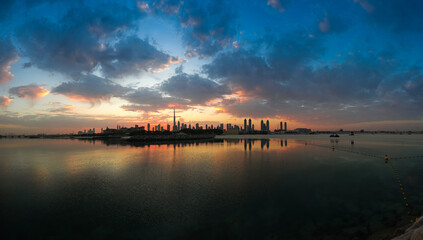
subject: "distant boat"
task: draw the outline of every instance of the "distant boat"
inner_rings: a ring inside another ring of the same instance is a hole
[[[350,132],[349,136],[350,134],[350,136],[354,136],[354,132]]]
[[[330,137],[339,137],[339,135],[337,134],[331,134]]]

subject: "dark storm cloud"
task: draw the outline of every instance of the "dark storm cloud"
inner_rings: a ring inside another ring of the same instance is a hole
[[[136,90],[129,93],[122,97],[124,99],[132,104],[122,106],[123,110],[132,111],[152,112],[165,109],[168,109],[174,106],[178,108],[186,108],[186,105],[189,104],[189,101],[180,98],[164,96],[163,94],[156,90],[152,88],[147,88],[141,87]]]
[[[353,0],[357,3],[359,3],[368,14],[368,19],[373,23],[379,26],[386,27],[396,32],[405,32],[409,31],[414,32],[423,32],[423,26],[421,23],[423,19],[423,15],[421,14],[423,11],[423,2],[419,0],[397,1],[399,0]]]
[[[68,97],[75,100],[80,101],[84,101],[91,102],[92,104],[110,100],[110,98],[115,97],[119,97],[125,94],[129,89],[115,83],[110,80],[92,75],[88,75],[81,78],[80,80],[63,83],[56,87],[52,89],[52,93],[60,94]]]
[[[91,9],[92,8],[71,9],[63,18],[56,22],[42,18],[27,22],[24,26],[17,30],[16,36],[23,47],[23,54],[29,58],[32,64],[41,69],[53,72],[59,72],[77,79],[86,74],[92,72],[95,67],[100,65],[106,77],[121,77],[145,71],[159,70],[170,64],[179,62],[181,60],[159,51],[146,40],[140,39],[134,36],[122,37],[120,31],[133,27],[136,20],[145,16],[135,8],[114,4],[110,4]],[[114,36],[121,39],[114,44],[106,44],[106,38]]]
[[[161,84],[160,89],[170,95],[175,97],[184,99],[188,99],[192,105],[203,104],[210,100],[215,98],[219,98],[226,94],[230,94],[229,89],[211,80],[201,77],[198,74],[192,75],[184,73],[180,73],[165,81]]]
[[[10,72],[10,65],[18,60],[19,58],[18,54],[15,47],[9,38],[0,38],[0,83],[3,82],[7,82],[11,80],[11,78],[12,80],[14,75]]]

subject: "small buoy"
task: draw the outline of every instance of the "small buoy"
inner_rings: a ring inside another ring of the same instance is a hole
[[[405,206],[408,207],[408,203],[406,203]]]
[[[388,156],[386,154],[384,158],[385,160],[389,160]]]
[[[335,147],[334,146],[331,147],[332,149],[333,152],[335,149]]]

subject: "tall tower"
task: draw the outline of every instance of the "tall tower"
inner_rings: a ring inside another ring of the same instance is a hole
[[[173,123],[174,121],[173,128],[175,131],[176,121],[175,109],[175,105],[174,107],[174,119]]]
[[[252,125],[251,127],[252,122],[250,118],[249,120],[248,129],[248,131],[251,131],[252,129]]]
[[[287,131],[287,122],[285,122],[284,125],[285,131]]]
[[[266,123],[266,131],[270,132],[268,131],[270,131],[269,120],[267,120]]]
[[[244,119],[244,132],[247,132],[247,119]]]

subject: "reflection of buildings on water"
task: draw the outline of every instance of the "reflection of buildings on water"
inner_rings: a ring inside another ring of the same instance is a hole
[[[179,141],[175,141],[147,142],[141,142],[127,141],[120,139],[103,139],[99,140],[87,139],[78,139],[78,141],[88,142],[91,143],[96,144],[94,143],[99,142],[106,145],[107,146],[123,146],[142,147],[146,147],[155,146],[159,147],[164,146],[178,148],[181,147],[193,146],[206,145],[210,143],[222,143],[225,141],[222,139],[215,139],[193,140]]]
[[[269,139],[261,139],[261,149],[265,148],[264,147],[265,145],[268,150],[269,148],[269,141],[270,143]]]
[[[243,144],[245,152],[247,149],[251,151],[256,141],[259,141],[261,149],[270,149],[271,141],[273,141],[276,145],[278,140],[264,139],[224,139],[190,140],[184,141],[152,142],[137,142],[127,141],[117,138],[115,139],[96,139],[98,140],[90,139],[78,139],[78,141],[88,142],[93,144],[98,143],[104,144],[108,146],[121,146],[144,147],[148,147],[152,146],[159,147],[164,146],[176,148],[184,147],[205,145],[217,143],[224,143],[229,146]],[[280,147],[287,147],[288,143],[287,139],[280,139]]]
[[[240,142],[244,144],[244,149],[246,152],[247,148],[250,150],[252,149],[252,144],[253,146],[256,141],[260,141],[260,145],[261,149],[265,149],[263,148],[269,149],[271,140],[269,139],[241,139]],[[288,141],[283,139],[280,142],[280,146],[283,147],[287,147],[288,145]],[[276,140],[273,141],[276,143]]]

